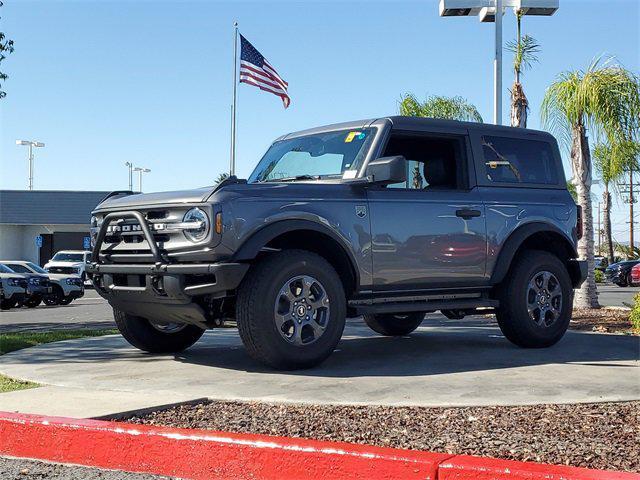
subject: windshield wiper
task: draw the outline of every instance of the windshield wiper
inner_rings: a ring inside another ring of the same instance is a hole
[[[300,180],[318,180],[322,177],[319,175],[299,175],[295,176],[279,178],[275,178],[267,180],[264,180],[264,182],[288,182]]]

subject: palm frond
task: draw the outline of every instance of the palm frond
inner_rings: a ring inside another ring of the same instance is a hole
[[[433,95],[428,97],[424,102],[420,102],[413,94],[404,94],[399,101],[399,112],[401,115],[425,117],[470,121],[482,123],[483,119],[476,107],[461,96],[450,97]]]

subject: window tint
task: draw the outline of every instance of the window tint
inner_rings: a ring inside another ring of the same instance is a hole
[[[507,183],[558,184],[558,173],[551,146],[548,142],[493,136],[482,136],[482,143],[486,177],[489,181],[499,183]]]
[[[432,190],[447,190],[463,188],[464,182],[463,173],[465,169],[464,141],[463,137],[454,137],[450,136],[442,137],[427,135],[399,133],[391,136],[383,156],[403,155],[407,160],[407,181],[403,183],[390,185],[387,188],[394,188]]]
[[[19,264],[8,264],[8,267],[15,272],[20,273],[31,273],[29,269]]]

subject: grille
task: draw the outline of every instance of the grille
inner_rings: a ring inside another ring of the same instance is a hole
[[[51,267],[47,270],[51,273],[70,274],[77,274],[77,272],[76,268],[72,267]]]

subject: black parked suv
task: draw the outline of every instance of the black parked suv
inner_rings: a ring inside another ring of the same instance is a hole
[[[544,132],[489,125],[409,117],[390,117],[321,127],[282,136],[273,143],[247,181],[231,178],[217,186],[188,191],[134,195],[130,192],[113,192],[94,210],[92,220],[93,258],[87,270],[98,293],[111,303],[119,330],[132,345],[149,352],[178,352],[194,344],[207,328],[220,326],[225,319],[236,319],[243,343],[251,357],[281,370],[314,366],[329,356],[341,338],[346,317],[363,315],[366,323],[381,335],[407,335],[417,328],[427,312],[440,311],[451,319],[479,312],[494,312],[505,337],[521,347],[547,347],[557,342],[565,332],[571,318],[573,291],[586,277],[586,263],[577,261],[576,243],[582,232],[579,211],[567,190],[556,139]]]

